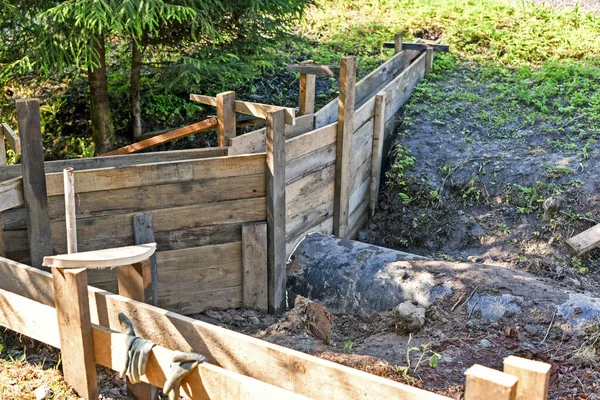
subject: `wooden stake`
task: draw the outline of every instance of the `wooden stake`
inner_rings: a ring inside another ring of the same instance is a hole
[[[394,37],[394,46],[395,52],[396,54],[402,51],[403,50],[402,45],[402,33],[396,33]]]
[[[370,215],[373,216],[376,210],[378,197],[380,186],[381,170],[383,155],[383,149],[385,129],[385,118],[386,96],[385,92],[381,92],[375,96],[375,110],[372,149],[371,168],[370,187],[370,192],[369,203]]]
[[[22,146],[22,162],[23,190],[26,209],[26,215],[31,263],[33,267],[41,268],[43,257],[52,254],[50,223],[48,212],[48,204],[46,186],[46,178],[44,168],[44,158],[40,120],[39,99],[23,99],[16,101],[17,117]]]
[[[5,248],[3,234],[3,219],[1,211],[0,214],[0,257],[4,257],[6,256],[5,252]]]
[[[535,361],[513,356],[508,356],[504,361],[504,372],[517,377],[518,381],[516,397],[517,400],[546,400],[548,397],[548,391],[551,366],[546,363]]]
[[[517,377],[476,364],[468,369],[465,373],[466,377],[465,396],[465,400],[515,400],[517,387]]]
[[[79,269],[65,270],[57,268],[52,268],[52,273],[56,308],[60,338],[63,372],[66,382],[72,386],[80,396],[87,400],[98,398],[98,391],[93,339],[89,308],[87,282],[87,273],[85,269]],[[27,151],[25,145],[23,151]]]
[[[351,177],[352,143],[354,106],[355,98],[356,70],[356,57],[342,57],[340,76],[340,85],[338,107],[337,139],[336,156],[335,198],[334,199],[334,235],[345,239],[348,235],[349,204]]]
[[[256,223],[242,226],[242,251],[243,273],[243,307],[248,308],[255,308],[264,312],[268,311],[268,293],[267,256],[268,252],[267,247],[267,223]]]
[[[142,212],[134,215],[133,220],[135,245],[139,245],[151,243],[155,243],[152,212]],[[158,303],[158,269],[156,252],[150,258],[151,292],[150,298],[145,297],[148,303],[156,306]]]
[[[235,102],[235,92],[230,91],[222,93],[216,95],[217,103],[218,135],[219,146],[230,146],[230,140],[236,136],[236,125]]]
[[[77,252],[77,240],[76,217],[76,203],[75,196],[74,175],[73,168],[66,168],[63,170],[64,188],[65,210],[65,216],[67,239],[67,251],[69,254]]]
[[[285,114],[283,110],[269,112],[266,121],[266,152],[267,174],[267,217],[268,231],[267,235],[268,249],[268,307],[270,313],[279,313],[285,310],[286,293],[285,289],[286,285],[286,240],[285,235],[286,231],[285,192]]]
[[[428,74],[431,70],[433,65],[434,49],[432,48],[427,48],[426,53],[425,72],[425,74]]]
[[[5,165],[7,165],[6,149],[5,144],[5,136],[4,129],[2,125],[0,125],[0,166]]]
[[[315,105],[316,76],[316,75],[301,73],[300,76],[300,83],[299,106],[299,116],[314,113]],[[314,64],[314,60],[308,60],[302,64]]]

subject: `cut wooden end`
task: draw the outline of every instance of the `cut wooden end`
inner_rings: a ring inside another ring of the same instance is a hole
[[[566,243],[576,251],[578,255],[582,255],[599,246],[600,244],[600,224],[590,228],[567,240],[566,239]]]
[[[513,356],[509,356],[504,361],[504,372],[512,375],[518,377],[518,382],[516,400],[547,400],[550,373],[551,365],[541,362],[535,361]]]
[[[466,377],[465,400],[487,400],[491,399],[498,400],[511,400],[516,399],[516,393],[518,378],[515,376],[476,364],[470,368],[465,373]]]
[[[147,260],[156,251],[156,243],[143,244],[145,245],[130,246],[92,251],[44,257],[43,265],[47,267],[68,268],[80,268],[84,267],[87,269],[115,267],[137,263]]]

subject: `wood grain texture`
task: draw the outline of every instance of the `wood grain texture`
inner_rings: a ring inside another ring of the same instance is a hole
[[[426,51],[427,49],[431,49],[438,52],[450,52],[449,45],[444,44],[430,43],[416,43],[406,42],[401,44],[401,49],[405,50]],[[384,48],[393,48],[397,49],[398,46],[396,42],[384,42]]]
[[[5,247],[4,240],[4,235],[3,220],[3,216],[1,211],[0,214],[0,257],[6,257]]]
[[[288,107],[284,107],[258,103],[243,101],[235,101],[235,111],[242,114],[250,115],[261,118],[267,119],[268,113],[275,112],[282,110],[284,113],[285,123],[289,125],[295,125],[295,109]],[[217,107],[217,99],[214,97],[194,94],[190,94],[190,100]]]
[[[0,183],[0,212],[24,205],[25,203],[24,197],[23,182],[22,178],[18,177]],[[25,212],[24,215],[25,218]]]
[[[242,225],[242,254],[243,276],[243,304],[244,308],[254,308],[264,312],[268,312],[268,296],[267,255],[268,251],[267,246],[267,223],[256,223]]]
[[[281,111],[268,113],[267,119],[266,140],[267,186],[267,198],[268,250],[268,307],[270,313],[280,313],[286,310],[286,263],[285,244],[286,222],[285,218],[286,206],[286,192],[285,187],[286,183],[285,146],[285,114]]]
[[[10,147],[17,155],[21,155],[22,153],[21,139],[19,137],[10,127],[7,123],[2,123],[1,126],[4,133],[4,136]]]
[[[52,267],[52,277],[60,342],[62,367],[64,377],[66,382],[73,387],[80,396],[87,400],[98,399],[98,387],[89,303],[87,289],[87,273],[85,269],[72,270],[68,271]]]
[[[517,381],[517,377],[486,367],[476,364],[465,371],[466,378],[465,393],[465,400],[487,400],[491,399],[500,400],[514,400],[516,397]]]
[[[141,245],[155,242],[152,213],[148,212],[143,213],[138,213],[133,216],[133,220],[134,240],[136,245]],[[144,300],[150,304],[157,305],[158,299],[158,270],[156,252],[150,256],[149,262],[150,274],[150,287],[148,295]]]
[[[231,139],[233,139],[236,135],[236,124],[235,101],[235,92],[231,91],[220,93],[216,96],[217,105],[218,135],[218,140],[219,146],[224,146],[229,145]]]
[[[315,65],[302,63],[300,64],[288,64],[286,68],[288,71],[308,75],[323,77],[338,77],[340,72],[340,66],[336,65]]]
[[[381,181],[383,157],[383,149],[385,122],[385,108],[386,96],[384,92],[382,92],[375,96],[374,118],[371,167],[369,203],[369,215],[372,217],[376,211]]]
[[[47,267],[64,268],[79,268],[84,267],[88,269],[95,269],[115,267],[137,263],[147,259],[156,251],[156,243],[105,249],[93,251],[56,255],[56,256],[45,256],[43,265]]]
[[[547,400],[548,394],[551,365],[546,363],[526,359],[514,356],[509,356],[503,360],[503,371],[518,378],[517,390],[516,395],[516,400]]]
[[[403,49],[402,37],[402,33],[396,33],[394,37],[394,43],[393,41],[394,46],[393,47],[396,54],[402,51]],[[384,43],[384,47],[386,47],[385,45]]]
[[[46,173],[52,173],[61,172],[64,168],[71,167],[78,171],[83,170],[116,167],[123,167],[143,164],[197,159],[215,157],[219,157],[228,155],[228,147],[216,147],[214,148],[207,148],[145,153],[113,156],[50,161],[44,163]],[[14,164],[16,165],[0,166],[0,182],[21,176],[21,164]]]
[[[67,242],[67,253],[76,253],[77,251],[76,207],[73,168],[66,168],[63,170],[64,186],[65,219]]]
[[[316,80],[316,76],[304,73],[301,73],[299,81],[300,86],[299,93],[299,115],[313,114],[315,109],[315,100]]]
[[[338,115],[336,153],[336,172],[335,187],[334,210],[334,234],[339,237],[345,238],[348,230],[348,226],[352,153],[352,135],[354,131],[353,126],[356,84],[356,57],[344,57],[342,60],[340,74],[340,90],[338,108]]]
[[[566,242],[578,255],[582,255],[599,246],[600,244],[600,223],[586,230],[571,238],[566,240]]]
[[[215,130],[218,126],[216,118],[209,118],[209,119],[196,123],[159,135],[141,141],[112,151],[99,155],[102,156],[111,156],[129,154],[149,149],[168,142],[186,137],[195,134]],[[219,146],[223,146],[225,145],[219,142]]]
[[[35,99],[16,100],[17,117],[22,148],[23,197],[25,201],[31,264],[36,267],[41,267],[43,257],[52,254],[52,244],[47,199],[47,191],[44,167],[44,154],[42,144],[42,136],[40,120],[39,100]],[[59,174],[60,186],[62,186],[62,174]]]
[[[297,158],[326,146],[336,143],[337,123],[333,123],[324,127],[316,129],[286,141],[286,164]]]
[[[123,312],[131,318],[137,334],[167,348],[196,352],[206,355],[210,362],[230,370],[315,399],[382,399],[387,398],[448,400],[448,398],[308,355],[229,330],[145,304],[134,301],[88,286],[92,322],[119,331],[118,313]],[[0,289],[21,293],[45,304],[48,299],[43,293],[53,292],[50,274],[0,257],[0,272],[2,276],[23,275],[25,280],[5,279],[0,280]],[[40,290],[30,291],[25,289],[32,281],[40,284]]]
[[[425,75],[426,54],[423,53],[399,75],[392,81],[382,89],[386,94],[386,100],[387,102],[385,112],[386,120],[389,120],[395,116],[398,111],[408,100],[414,91],[417,84]]]
[[[296,181],[313,172],[327,167],[336,163],[336,143],[334,143],[320,148],[314,151],[299,157],[287,163],[286,170],[286,184],[288,185]]]
[[[7,164],[6,150],[4,136],[5,138],[4,130],[2,125],[0,125],[0,166],[3,166]]]

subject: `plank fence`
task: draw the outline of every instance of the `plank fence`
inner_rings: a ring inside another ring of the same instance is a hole
[[[119,370],[118,360],[124,352],[119,313],[129,316],[138,336],[155,342],[142,382],[163,388],[174,350],[201,353],[209,360],[184,379],[182,389],[193,399],[271,398],[300,399],[442,399],[446,397],[375,376],[183,316],[218,307],[249,307],[277,313],[286,309],[286,260],[300,240],[311,230],[353,239],[375,210],[385,155],[398,122],[396,114],[432,66],[434,50],[448,51],[443,45],[403,44],[398,34],[392,44],[396,54],[357,83],[355,57],[343,57],[340,66],[316,65],[311,61],[287,67],[300,74],[300,116],[296,116],[293,109],[236,100],[233,91],[211,97],[191,94],[191,100],[216,107],[217,117],[158,135],[97,158],[43,162],[38,100],[17,100],[19,138],[4,123],[0,128],[13,150],[22,149],[22,165],[0,165],[0,325],[63,350],[64,377],[86,399],[97,398],[95,363]],[[475,365],[467,371],[465,399],[546,399],[550,366],[509,356],[505,361],[505,373]],[[138,154],[130,154],[178,138],[216,128],[220,147],[205,149]],[[340,76],[340,96],[314,113],[315,81],[320,76]],[[141,398],[151,398],[152,388],[146,385],[128,385]],[[238,126],[260,124],[266,127],[236,137]],[[251,115],[251,120],[236,120],[236,113]],[[53,267],[50,274],[42,265]]]

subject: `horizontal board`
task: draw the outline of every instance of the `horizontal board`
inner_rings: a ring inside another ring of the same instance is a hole
[[[76,193],[110,190],[198,180],[230,177],[246,175],[264,174],[266,170],[265,154],[252,155],[232,156],[183,161],[168,162],[138,165],[120,168],[109,168],[79,171],[75,171],[75,183]],[[62,173],[46,174],[47,192],[49,196],[64,195],[64,189]]]
[[[44,163],[45,173],[51,173],[62,172],[63,168],[71,167],[77,170],[84,170],[115,167],[122,167],[150,163],[176,161],[197,159],[213,157],[219,157],[228,155],[228,147],[209,148],[193,149],[172,151],[154,152],[138,154],[123,155],[102,157],[69,159],[67,160],[47,161]],[[20,176],[22,171],[20,164],[5,166],[0,166],[0,182]]]
[[[313,209],[301,216],[286,222],[286,237],[294,237],[306,231],[307,227],[320,223],[333,216],[334,210],[333,201],[329,201]]]
[[[318,188],[314,188],[311,192],[304,195],[293,198],[290,201],[286,202],[286,221],[292,221],[298,218],[302,218],[312,210],[317,208],[321,205],[333,201],[335,188],[334,182],[329,182],[325,185]]]
[[[193,181],[169,184],[139,187],[97,192],[85,192],[76,195],[76,202],[77,219],[106,216],[111,214],[146,211],[204,203],[204,204],[223,201],[261,197],[266,197],[266,180],[263,174]],[[5,212],[4,229],[9,230],[26,228],[25,208],[16,208]],[[51,220],[65,220],[64,196],[51,196],[48,200],[49,215]]]
[[[189,293],[176,293],[167,298],[161,298],[159,294],[158,307],[166,309],[179,314],[188,315],[199,313],[210,309],[219,308],[227,309],[228,308],[241,308],[243,304],[243,295],[242,286],[228,288],[218,289],[208,291]]]
[[[0,183],[0,212],[16,207],[24,205],[23,183],[21,178],[14,178],[7,181]]]
[[[286,186],[286,208],[295,200],[293,199],[309,196],[317,190],[335,183],[335,165],[330,165],[324,168],[319,169],[307,175],[302,178],[291,183]]]
[[[164,251],[183,249],[186,248],[237,242],[242,241],[241,226],[243,225],[234,223],[235,224],[228,224],[208,226],[196,228],[179,230],[173,230],[155,233],[155,239],[159,250]]]
[[[349,204],[349,210],[350,214],[357,209],[363,206],[363,203],[368,203],[369,199],[370,178],[368,175],[367,178],[356,187],[351,193]]]
[[[368,209],[368,202],[363,202],[360,207],[351,214],[349,220],[349,239],[355,239],[359,231],[364,228],[368,221],[369,216]]]
[[[286,164],[286,185],[287,185],[305,176],[314,171],[322,169],[335,163],[336,155],[336,145],[335,143],[322,147],[317,150],[299,157],[291,161]]]
[[[337,133],[337,122],[324,127],[311,131],[286,141],[286,163],[301,156],[331,144],[336,143]]]
[[[284,109],[285,115],[285,122],[291,125],[295,125],[295,110],[292,108],[258,103],[245,101],[235,100],[235,112],[243,114],[250,115],[261,118],[267,118],[267,114]],[[190,94],[190,100],[217,107],[217,99],[214,97],[195,94]]]
[[[373,118],[375,113],[375,97],[371,97],[368,101],[355,111],[353,118],[353,127],[355,132],[362,127],[365,123]]]

